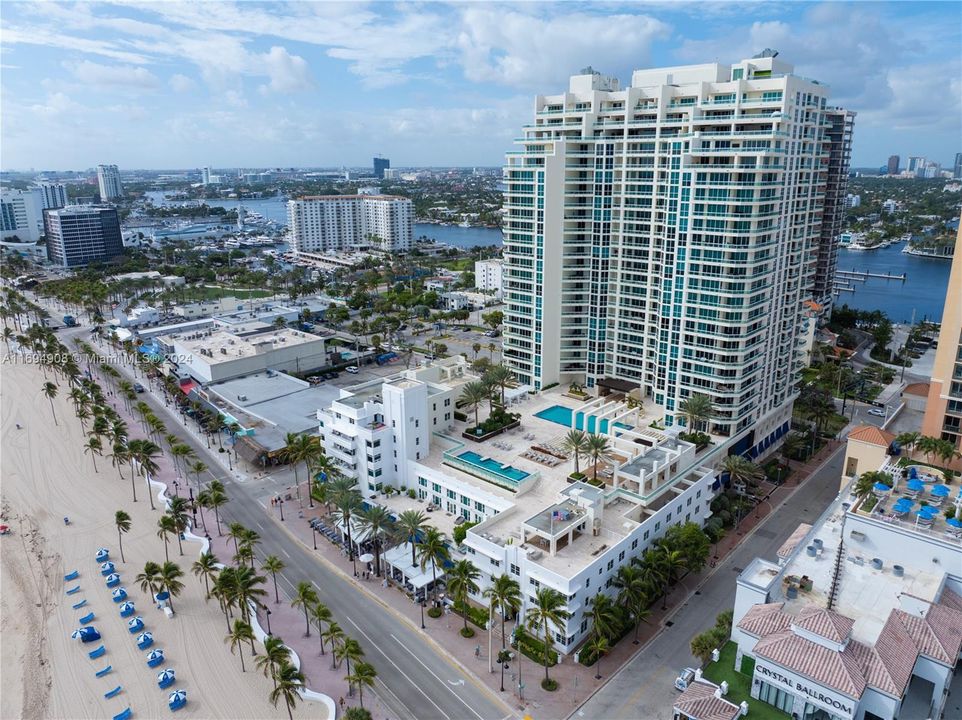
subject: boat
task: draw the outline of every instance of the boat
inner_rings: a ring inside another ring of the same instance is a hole
[[[465,220],[458,224],[458,226],[464,228],[468,228],[472,227],[471,223],[469,221]]]

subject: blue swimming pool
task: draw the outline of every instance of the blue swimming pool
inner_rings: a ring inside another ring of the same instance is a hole
[[[476,452],[471,451],[467,451],[456,456],[460,459],[470,464],[494,473],[515,484],[519,483],[530,474],[520,470],[511,466],[504,465],[490,458],[484,458]]]
[[[572,428],[572,419],[573,409],[560,405],[554,405],[535,414],[539,418],[550,421],[568,428]],[[609,425],[609,419],[601,419],[599,423],[594,415],[587,415],[587,429],[585,425],[585,416],[583,412],[576,412],[575,417],[575,428],[592,433],[596,432],[607,433]],[[631,426],[616,421],[615,427],[631,430]]]

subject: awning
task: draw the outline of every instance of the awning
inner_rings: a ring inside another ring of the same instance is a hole
[[[236,453],[243,459],[252,464],[263,465],[268,450],[264,447],[252,437],[248,436],[238,437],[234,446]]]
[[[385,551],[382,557],[385,563],[390,567],[402,573],[406,582],[411,584],[417,591],[433,582],[433,562],[428,562],[422,572],[419,561],[415,566],[411,566],[411,546],[409,541]],[[439,580],[444,577],[444,570],[439,568],[437,574]]]
[[[640,387],[640,384],[636,382],[614,378],[604,378],[596,381],[597,386],[604,387],[619,392],[629,392]]]
[[[194,380],[189,380],[186,382],[178,382],[178,386],[183,393],[188,396],[190,395],[191,391],[200,386]]]

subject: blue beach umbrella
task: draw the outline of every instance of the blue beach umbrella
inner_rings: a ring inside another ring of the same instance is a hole
[[[944,498],[949,496],[950,492],[950,488],[944,484],[935,485],[930,491],[930,494],[935,497],[940,497]]]
[[[953,517],[946,520],[946,523],[950,526],[954,528],[958,528],[962,529],[962,520]]]
[[[96,562],[101,563],[106,562],[109,558],[109,550],[106,548],[99,548],[96,553],[95,558]]]
[[[906,487],[911,491],[918,492],[924,490],[924,483],[920,480],[916,479],[908,480]]]
[[[873,490],[876,492],[889,492],[891,489],[891,487],[881,482],[874,483]]]
[[[157,666],[163,662],[165,658],[164,651],[161,649],[153,649],[147,655],[147,665],[152,668]]]

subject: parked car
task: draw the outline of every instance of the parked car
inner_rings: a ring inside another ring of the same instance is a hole
[[[351,366],[346,368],[346,371],[351,374],[356,374],[359,372],[359,368],[355,366]]]
[[[134,383],[133,388],[137,393],[144,393],[146,389],[141,383],[138,382]]]
[[[674,685],[677,690],[682,691],[687,689],[695,679],[695,669],[688,667],[681,671],[679,675],[674,681]]]
[[[878,408],[872,408],[868,410],[868,414],[873,416],[885,418],[886,414],[885,410]]]

